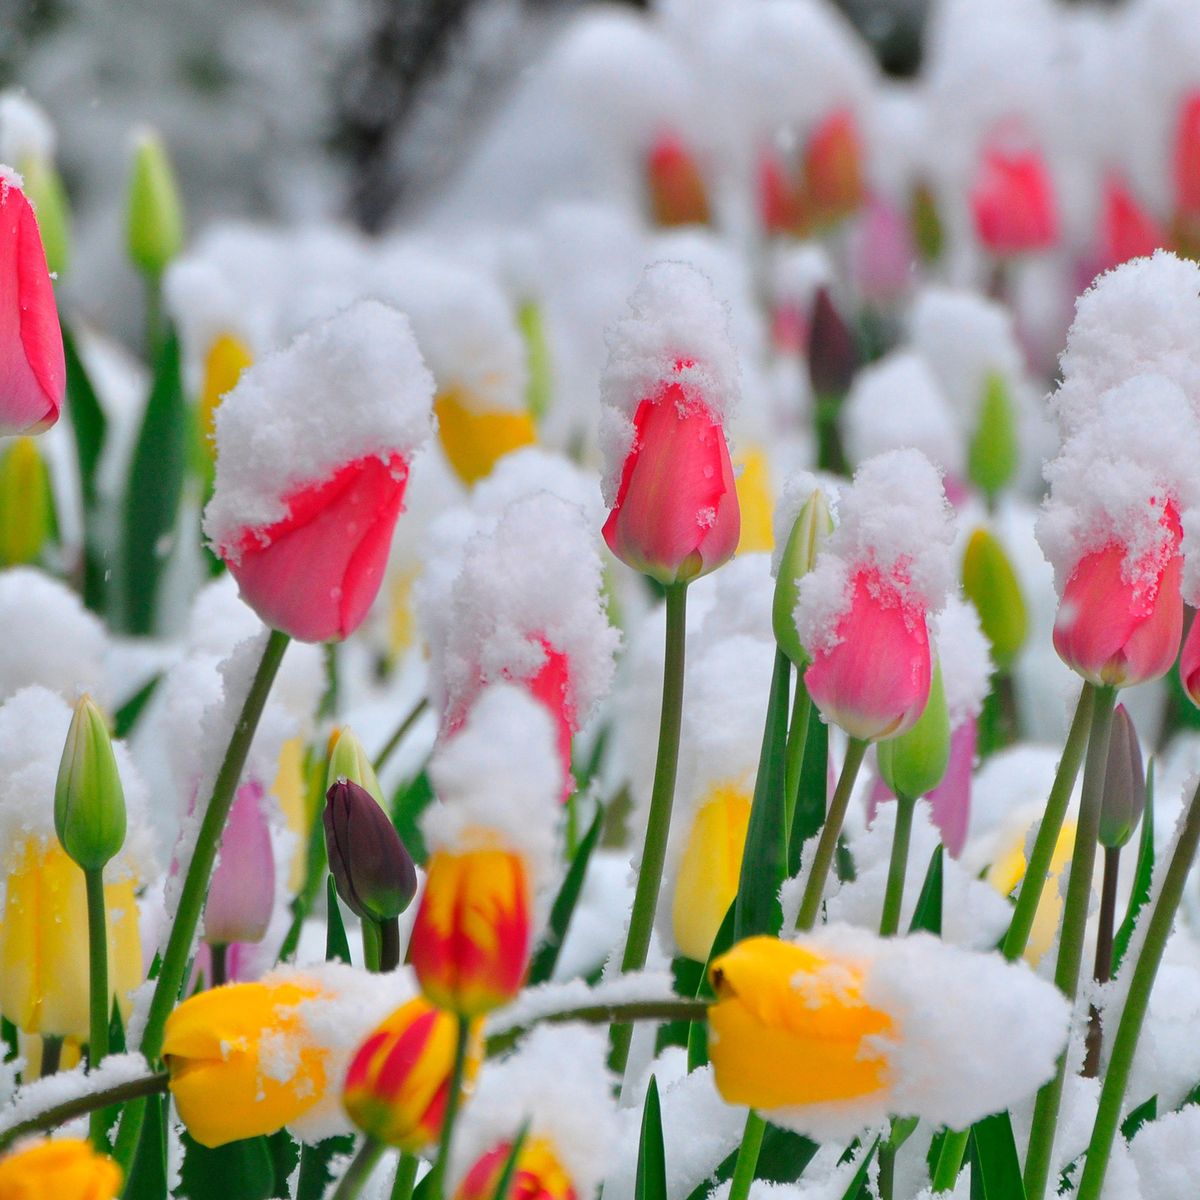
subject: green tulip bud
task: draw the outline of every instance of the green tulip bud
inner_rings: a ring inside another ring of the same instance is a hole
[[[59,277],[67,270],[70,254],[70,209],[62,179],[53,163],[42,155],[32,155],[23,159],[19,166],[24,182],[24,192],[33,206],[49,272]]]
[[[535,420],[540,422],[549,410],[552,396],[552,377],[550,351],[542,310],[535,301],[529,300],[520,305],[517,312],[517,321],[525,343],[528,372],[528,382],[526,392],[526,406]]]
[[[937,262],[942,254],[944,242],[944,229],[933,192],[927,184],[919,184],[913,189],[910,201],[909,220],[913,241],[923,261],[930,264]]]
[[[77,702],[60,765],[55,789],[54,816],[56,833],[67,855],[84,870],[99,870],[118,853],[125,841],[126,829],[125,798],[106,722],[101,712],[88,696],[84,695]]]
[[[994,498],[1013,478],[1019,462],[1019,448],[1015,413],[1004,378],[998,372],[988,372],[977,426],[968,446],[968,477],[988,498]]]
[[[793,616],[798,598],[799,580],[812,569],[821,545],[834,528],[827,499],[822,489],[816,488],[802,507],[793,524],[780,560],[773,601],[773,630],[779,647],[796,666],[801,669],[809,662],[809,656],[800,641]]]
[[[878,767],[883,780],[896,796],[914,800],[930,792],[941,782],[948,764],[950,749],[950,733],[949,716],[940,663],[935,663],[926,707],[915,725],[905,733],[877,744],[876,749]]]
[[[1146,777],[1136,730],[1124,705],[1117,705],[1113,715],[1102,797],[1099,836],[1100,844],[1109,849],[1118,849],[1128,842],[1141,819],[1147,802]]]
[[[997,539],[985,529],[979,528],[971,536],[964,555],[962,574],[963,590],[978,612],[982,630],[990,642],[993,662],[1001,672],[1010,669],[1027,636],[1027,615],[1021,589],[1011,563]]]
[[[26,564],[37,561],[55,529],[54,505],[48,469],[34,437],[20,437],[10,442],[0,455],[0,564],[7,566]]]
[[[329,759],[325,787],[326,791],[340,780],[347,780],[356,784],[373,796],[379,805],[386,809],[386,801],[372,764],[361,743],[347,726],[334,731],[331,737]]]
[[[157,279],[179,252],[183,243],[183,214],[177,184],[169,157],[160,137],[154,131],[143,131],[136,139],[128,194],[127,231],[129,253],[134,264],[149,277]]]

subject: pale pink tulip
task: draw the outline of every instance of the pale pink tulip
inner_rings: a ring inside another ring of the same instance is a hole
[[[222,836],[219,860],[212,877],[204,915],[204,940],[210,944],[255,943],[264,937],[273,911],[275,895],[275,863],[269,828],[262,812],[263,787],[255,780],[242,785],[238,790]]]

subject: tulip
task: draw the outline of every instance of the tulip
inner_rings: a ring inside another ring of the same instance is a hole
[[[1014,570],[999,541],[987,529],[979,528],[972,535],[965,550],[962,568],[962,583],[964,592],[978,612],[982,629],[990,644],[992,660],[1000,670],[1009,670],[1024,644],[1027,634],[1027,614],[1020,586]]]
[[[1064,589],[1053,634],[1054,647],[1066,664],[1094,685],[1124,687],[1159,678],[1173,666],[1180,646],[1183,616],[1181,589],[1182,561],[1179,548],[1182,532],[1175,504],[1167,502],[1159,524],[1169,533],[1165,562],[1148,563],[1138,579],[1131,579],[1125,567],[1126,547],[1116,539],[1102,549],[1086,554],[1075,567]]]
[[[455,1058],[458,1027],[457,1018],[435,1007],[423,998],[414,998],[401,1006],[370,1034],[357,1051],[347,1072],[342,1099],[346,1112],[360,1129],[378,1140],[413,1152],[438,1140],[447,1106]],[[469,1082],[475,1077],[482,1059],[482,1026],[478,1023],[472,1031],[463,1077]]]
[[[427,865],[427,880],[410,940],[409,956],[423,991],[432,1002],[464,1017],[476,1016],[510,1001],[522,987],[529,964],[532,928],[532,893],[527,867],[521,855],[504,849],[487,848],[455,852],[443,850],[434,853]]]
[[[56,521],[49,471],[34,438],[22,437],[15,440],[0,453],[0,566],[24,565],[36,562],[54,534]]]
[[[439,392],[434,404],[440,441],[449,463],[463,483],[469,486],[488,476],[499,459],[536,441],[536,428],[532,414],[524,410],[477,410],[456,389]]]
[[[1180,679],[1184,690],[1193,704],[1200,708],[1200,622],[1193,620],[1182,648],[1180,656]]]
[[[233,390],[245,369],[252,365],[253,360],[250,350],[241,339],[230,333],[222,333],[213,340],[205,361],[198,415],[202,447],[209,464],[215,459],[215,421],[216,413],[224,396]]]
[[[1142,817],[1147,801],[1146,777],[1136,730],[1124,705],[1117,705],[1114,712],[1102,793],[1099,838],[1100,844],[1110,850],[1118,849],[1127,843]]]
[[[814,395],[819,399],[840,399],[849,389],[858,366],[858,355],[852,332],[835,305],[827,289],[821,286],[814,300],[809,341],[809,365],[810,379]]]
[[[758,199],[760,220],[765,233],[771,236],[786,235],[803,235],[809,223],[802,191],[792,179],[786,165],[775,150],[764,150],[760,156],[758,167]]]
[[[659,226],[704,225],[710,224],[711,216],[705,184],[698,162],[683,140],[675,134],[667,133],[659,137],[652,146],[646,163],[647,179],[653,219]]]
[[[1175,209],[1177,214],[1193,218],[1200,217],[1200,91],[1191,91],[1184,99],[1181,105],[1175,133],[1172,161]]]
[[[116,1163],[106,1155],[96,1153],[88,1142],[76,1137],[41,1141],[0,1158],[0,1200],[114,1200],[121,1190],[122,1172]]]
[[[909,224],[913,242],[922,260],[927,264],[936,263],[941,257],[944,241],[944,228],[933,191],[927,184],[919,183],[912,190],[909,206]]]
[[[258,943],[266,934],[275,902],[275,863],[269,827],[262,811],[263,786],[250,780],[238,789],[221,838],[220,856],[211,880],[204,913],[204,940],[210,945],[228,945],[232,943]]]
[[[1110,176],[1105,182],[1103,208],[1099,241],[1101,248],[1100,270],[1110,270],[1131,259],[1149,256],[1165,242],[1164,234],[1154,219],[1140,204],[1121,178]]]
[[[1023,956],[1034,967],[1052,946],[1057,935],[1063,907],[1063,872],[1068,869],[1073,851],[1076,832],[1076,822],[1068,819],[1062,826],[1053,850],[1046,878]],[[1010,896],[1024,877],[1027,865],[1026,850],[1030,829],[1029,825],[1023,825],[1011,835],[996,855],[985,876],[986,881],[1001,895]]]
[[[124,844],[126,832],[125,796],[105,719],[90,697],[83,695],[76,704],[56,782],[54,802],[54,819],[57,836],[70,858],[86,871],[100,869],[116,855]]]
[[[927,795],[932,821],[939,831],[947,853],[958,858],[965,846],[969,821],[972,782],[978,738],[978,724],[976,718],[969,718],[955,730],[951,736],[949,758],[942,781]]]
[[[386,806],[386,801],[371,761],[360,741],[348,727],[342,727],[334,730],[329,739],[329,760],[326,773],[325,788],[326,793],[336,783],[342,780],[348,781],[367,791],[381,807]]]
[[[912,281],[916,252],[913,246],[909,226],[904,216],[894,205],[880,198],[872,198],[868,203],[853,244],[853,276],[865,299],[880,304],[891,304],[902,296]]]
[[[908,611],[895,583],[885,578],[877,568],[861,568],[852,576],[850,609],[839,619],[833,646],[817,650],[804,678],[811,698],[826,719],[840,726],[853,738],[866,741],[883,740],[905,732],[917,722],[928,700],[931,678],[930,646],[924,611]]]
[[[1049,248],[1058,238],[1058,223],[1053,186],[1042,156],[1035,150],[1014,150],[992,145],[984,153],[979,172],[969,195],[977,238],[993,255],[1004,256]]]
[[[1011,481],[1019,464],[1019,448],[1015,413],[1004,377],[993,371],[986,378],[976,426],[968,445],[968,472],[970,480],[993,502],[997,494]]]
[[[877,750],[877,760],[881,776],[894,795],[909,801],[926,795],[942,781],[949,761],[950,747],[949,713],[939,663],[934,668],[927,701],[916,723],[907,731],[881,743]]]
[[[214,1148],[229,1142],[273,1133],[310,1110],[322,1097],[327,1083],[325,1050],[305,1035],[298,1008],[323,994],[315,982],[238,983],[201,992],[180,1004],[167,1019],[162,1051],[170,1076],[170,1088],[180,1116],[194,1140]]]
[[[144,130],[137,135],[134,145],[128,195],[127,232],[129,253],[134,264],[149,277],[157,279],[180,250],[183,242],[183,217],[178,188],[169,157],[160,137],[154,131]]]
[[[668,586],[690,581],[715,569],[732,557],[740,535],[740,515],[734,478],[724,428],[701,403],[689,399],[681,385],[669,382],[656,397],[641,400],[633,419],[636,435],[624,464],[615,504],[602,530],[610,550],[626,564]]]
[[[865,192],[862,171],[862,152],[861,141],[854,115],[849,109],[838,109],[823,120],[811,135],[805,150],[803,168],[805,197],[817,221],[824,223],[833,223],[854,213],[863,203]]]
[[[733,461],[736,474],[735,484],[740,516],[740,530],[737,554],[770,553],[775,548],[772,522],[773,494],[771,484],[770,465],[765,451],[761,446],[751,445],[741,450]]]
[[[513,1149],[513,1143],[502,1141],[478,1159],[467,1172],[454,1193],[454,1200],[578,1200],[571,1177],[559,1158],[552,1143],[546,1138],[532,1137],[522,1143],[507,1190],[500,1196],[496,1191]]]
[[[821,544],[834,529],[827,496],[821,488],[814,488],[797,515],[780,558],[773,600],[772,619],[774,635],[779,646],[797,668],[803,670],[809,662],[809,657],[799,638],[793,617],[798,598],[798,581],[812,569]]]
[[[65,393],[66,377],[62,339],[53,290],[34,212],[21,189],[20,179],[0,165],[0,436],[41,433],[57,421]]]

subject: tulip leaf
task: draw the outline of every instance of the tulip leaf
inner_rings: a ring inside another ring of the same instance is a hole
[[[1146,799],[1136,869],[1129,902],[1126,914],[1114,937],[1112,956],[1112,975],[1116,975],[1120,968],[1134,931],[1139,914],[1149,899],[1155,861],[1154,838],[1154,761],[1152,757],[1147,769]]]
[[[701,974],[695,993],[696,999],[713,999],[715,995],[709,982],[711,963],[732,947],[736,904],[736,899],[730,905],[714,939],[707,961]],[[690,1025],[687,1044],[689,1073],[708,1062],[707,1025],[706,1021],[692,1021]]]
[[[789,709],[790,659],[777,649],[753,798],[741,866],[735,909],[734,941],[758,934],[778,934],[782,925],[779,891],[787,872],[785,758]]]
[[[1147,1100],[1133,1108],[1121,1124],[1121,1134],[1127,1142],[1132,1140],[1143,1125],[1157,1119],[1158,1111],[1158,1096],[1156,1092]]]
[[[591,856],[600,837],[604,819],[604,809],[597,805],[597,810],[590,825],[575,854],[552,906],[548,926],[532,958],[529,975],[529,984],[533,985],[545,982],[550,979],[555,967],[583,886]]]
[[[863,1200],[870,1195],[868,1188],[869,1169],[880,1144],[878,1136],[863,1156],[850,1183],[843,1194],[842,1200]]]
[[[420,827],[420,817],[434,799],[433,789],[426,770],[422,770],[413,780],[399,789],[394,796],[392,806],[392,820],[404,845],[408,850],[416,865],[423,866],[429,856]]]
[[[350,948],[342,917],[333,876],[329,874],[326,881],[327,901],[326,961],[336,960],[346,963],[351,963]]]
[[[113,718],[113,734],[120,739],[126,738],[132,730],[155,692],[163,677],[161,673],[153,676],[115,711]]]
[[[340,1135],[319,1141],[316,1145],[304,1145],[301,1152],[296,1194],[296,1200],[321,1200],[333,1177],[330,1167],[333,1158],[349,1156],[354,1151],[355,1139],[353,1135]]]
[[[634,1200],[666,1200],[667,1194],[665,1155],[659,1095],[655,1076],[651,1075],[644,1104],[635,1180]]]
[[[916,904],[909,932],[925,931],[940,937],[942,932],[944,857],[944,848],[940,842],[935,848]]]
[[[810,710],[808,730],[798,792],[788,850],[788,874],[795,875],[800,870],[800,855],[804,842],[815,835],[824,823],[827,809],[828,775],[828,727],[822,719],[817,708],[814,704]]]
[[[971,1192],[972,1200],[1026,1200],[1020,1161],[1008,1112],[1004,1111],[977,1122],[971,1128],[970,1147],[972,1169]]]
[[[3,1053],[0,1057],[0,1061],[7,1062],[18,1057],[18,1035],[15,1025],[7,1018],[0,1018],[0,1044],[3,1048]]]
[[[793,1183],[799,1180],[820,1147],[817,1143],[802,1135],[767,1122],[760,1147],[754,1173],[756,1180],[771,1183]],[[716,1171],[697,1186],[685,1200],[704,1200],[716,1187],[732,1178],[738,1153],[737,1147],[719,1164]]]
[[[154,1095],[147,1098],[144,1119],[136,1151],[121,1200],[160,1200],[169,1194],[168,1183],[166,1128],[167,1105],[165,1096]],[[228,1195],[228,1182],[225,1191]]]
[[[276,1193],[274,1164],[267,1138],[261,1136],[231,1142],[216,1148],[205,1147],[196,1142],[184,1131],[181,1136],[184,1150],[179,1187],[176,1194],[189,1200],[224,1200],[229,1194],[231,1180],[236,1180],[238,1200],[272,1200]]]
[[[506,1158],[492,1194],[492,1200],[505,1200],[509,1195],[515,1173],[518,1160],[523,1149],[528,1135],[529,1125],[527,1120],[521,1127],[513,1141],[509,1152]]]
[[[178,338],[172,332],[165,340],[155,368],[154,379],[132,456],[124,500],[121,586],[126,632],[137,634],[154,633],[158,589],[176,532],[188,461],[189,417],[183,391]]]

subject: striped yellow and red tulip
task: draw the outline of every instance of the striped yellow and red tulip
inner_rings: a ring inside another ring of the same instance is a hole
[[[455,1191],[454,1200],[576,1200],[577,1194],[570,1175],[559,1158],[551,1141],[543,1137],[531,1137],[524,1142],[518,1153],[507,1191],[501,1197],[496,1190],[513,1150],[513,1142],[502,1141],[478,1159],[467,1172]]]
[[[862,204],[866,194],[862,165],[862,142],[853,112],[847,108],[839,108],[823,119],[813,132],[805,149],[803,167],[804,195],[816,221],[822,224],[834,223],[854,213]]]
[[[438,850],[427,863],[427,880],[410,941],[409,956],[425,995],[436,1005],[469,1018],[509,1002],[520,990],[528,968],[531,946],[532,920],[532,890],[528,867],[522,855],[498,845],[460,851]]]
[[[0,1200],[113,1200],[121,1190],[122,1172],[111,1158],[95,1152],[88,1142],[74,1137],[41,1141],[0,1158]]]
[[[457,1019],[419,996],[403,1004],[376,1028],[360,1046],[349,1066],[343,1091],[343,1107],[356,1125],[371,1137],[406,1150],[418,1150],[435,1142],[439,1137],[449,1097],[457,1037]],[[465,1080],[472,1081],[482,1060],[481,1024],[472,1031],[465,1069]]]

